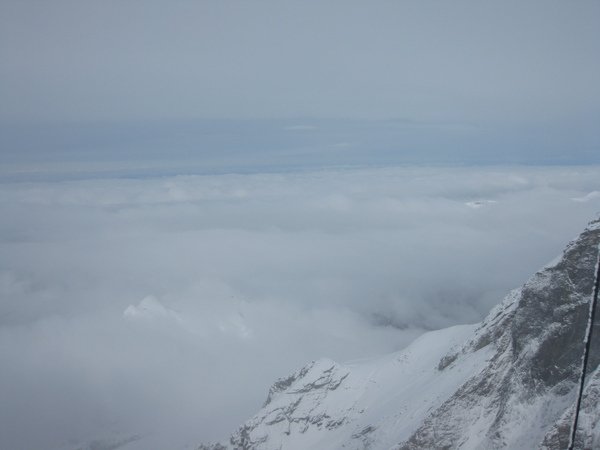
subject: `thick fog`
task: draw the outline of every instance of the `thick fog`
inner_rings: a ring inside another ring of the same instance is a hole
[[[555,256],[600,210],[600,167],[429,168],[425,167],[310,171],[290,173],[75,180],[3,183],[0,192],[0,431],[0,448],[79,448],[94,439],[125,439],[140,435],[143,448],[178,448],[224,437],[261,406],[272,381],[323,355],[342,361],[398,350],[426,330],[479,321],[506,293]]]

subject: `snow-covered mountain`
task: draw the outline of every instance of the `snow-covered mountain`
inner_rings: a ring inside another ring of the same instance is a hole
[[[458,326],[425,334],[402,351],[383,357],[344,364],[325,359],[312,362],[288,377],[278,380],[271,388],[263,408],[235,432],[228,442],[199,446],[202,450],[247,449],[498,449],[565,449],[568,444],[580,372],[584,338],[588,321],[600,241],[600,220],[596,220],[566,248],[562,256],[530,278],[522,287],[513,291],[478,325]],[[576,448],[600,449],[600,319],[596,316],[588,376],[581,409]]]

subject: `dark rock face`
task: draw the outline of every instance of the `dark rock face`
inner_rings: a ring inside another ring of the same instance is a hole
[[[460,353],[471,352],[487,345],[495,345],[495,353],[484,370],[466,383],[436,411],[428,417],[420,428],[405,442],[399,445],[399,449],[445,448],[535,448],[541,445],[545,449],[564,449],[569,437],[570,425],[566,419],[558,423],[565,407],[574,402],[580,373],[584,338],[587,326],[600,240],[600,221],[594,221],[579,237],[568,246],[559,262],[538,272],[498,310],[492,311],[475,336],[458,354],[451,354],[442,359],[438,368],[442,370],[452,364],[460,364]],[[600,361],[600,322],[596,316],[588,369],[591,374],[598,366]],[[529,428],[521,433],[513,428],[529,423]],[[545,437],[546,433],[555,423],[551,437]],[[600,411],[596,411],[596,418],[600,417]],[[468,412],[478,410],[475,415]]]
[[[591,374],[589,382],[586,385],[580,410],[579,420],[581,427],[577,427],[585,432],[577,432],[573,448],[579,449],[592,450],[599,448],[600,442],[600,422],[599,418],[600,398],[600,368]],[[568,448],[574,411],[574,405],[568,409],[554,425],[546,435],[540,448],[544,450],[555,449],[564,449]]]

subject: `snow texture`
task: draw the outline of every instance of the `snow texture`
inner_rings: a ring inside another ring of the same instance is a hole
[[[566,248],[562,257],[532,276],[522,287],[511,292],[487,317],[481,324],[457,326],[424,334],[404,350],[382,357],[343,364],[327,359],[314,361],[288,377],[278,380],[271,388],[263,408],[235,432],[227,442],[199,446],[199,450],[248,449],[384,449],[411,450],[427,448],[446,449],[564,449],[568,443],[578,381],[600,237],[600,221],[596,220]],[[600,327],[596,317],[589,361],[590,376],[584,391],[576,448],[600,448],[600,347],[597,343]]]

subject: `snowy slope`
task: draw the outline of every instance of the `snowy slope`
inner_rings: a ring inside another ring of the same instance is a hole
[[[469,355],[462,366],[443,372],[437,371],[436,366],[440,359],[452,346],[460,343],[473,332],[473,326],[460,326],[425,334],[405,350],[385,357],[352,364],[342,365],[326,359],[313,362],[286,379],[279,380],[270,391],[268,404],[235,434],[232,441],[233,448],[283,448],[296,449],[319,448],[341,448],[348,442],[351,448],[362,448],[368,445],[388,447],[397,442],[399,437],[414,431],[428,413],[435,409],[459,387],[470,374],[484,366],[487,352],[483,350]]]
[[[562,449],[567,441],[580,367],[582,344],[586,326],[600,238],[600,221],[595,221],[567,247],[562,256],[536,274],[522,287],[514,291],[477,326],[458,326],[425,334],[404,350],[387,356],[353,363],[341,364],[325,359],[314,362],[274,384],[262,409],[235,432],[228,442],[200,446],[200,449],[391,449],[455,448],[468,449],[510,448],[515,449]],[[600,375],[597,369],[587,385],[584,397],[579,443],[586,443],[585,448],[599,448],[600,396]],[[590,364],[592,373],[600,361],[600,345],[593,343]],[[595,320],[595,342],[600,336],[600,324]]]

